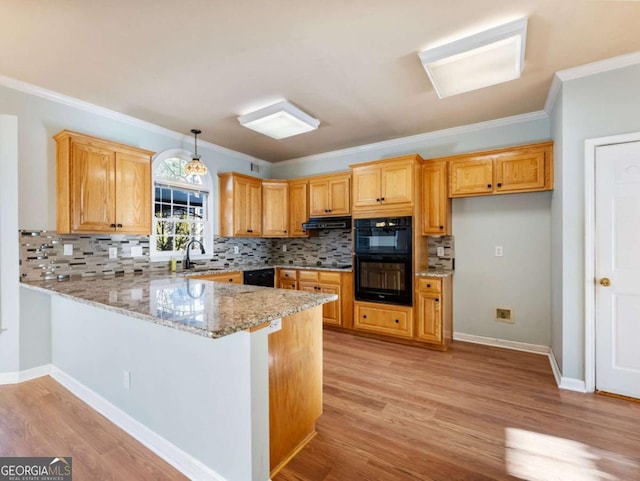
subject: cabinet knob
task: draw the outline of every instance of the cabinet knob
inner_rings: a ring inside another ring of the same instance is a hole
[[[287,230],[282,231],[285,233],[287,233]]]
[[[380,202],[380,198],[376,198],[376,202]]]
[[[439,302],[439,298],[435,298],[435,302]]]
[[[302,229],[302,233],[306,233],[306,229]]]
[[[122,228],[123,226],[123,224],[118,223],[117,226],[118,228]]]
[[[249,230],[248,228],[247,233],[253,233],[253,230]]]
[[[365,315],[363,315],[363,318],[365,319],[368,317]]]
[[[487,184],[487,187],[490,188],[492,187],[492,184]]]
[[[444,228],[445,227],[441,225],[440,227],[439,225],[440,230],[443,230]]]
[[[332,212],[332,209],[328,209],[328,212]]]
[[[110,224],[111,229],[112,228],[114,228],[117,226],[115,225],[117,224],[114,223]]]
[[[232,280],[234,279],[230,278],[229,277],[228,282],[232,283],[234,281]]]
[[[431,286],[431,284],[427,284],[427,288],[430,288]]]
[[[397,319],[395,319],[395,323],[398,324],[399,322],[399,320]]]
[[[381,201],[384,201],[386,199],[383,197],[382,196]]]
[[[501,187],[502,185],[502,183],[497,183],[497,187]]]

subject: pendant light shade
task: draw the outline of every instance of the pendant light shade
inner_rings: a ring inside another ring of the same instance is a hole
[[[197,150],[197,137],[202,131],[197,129],[192,129],[191,131],[194,135],[195,152],[192,157],[192,160],[185,165],[184,170],[187,175],[196,175],[200,176],[206,174],[208,170],[205,164],[200,160],[200,156]]]

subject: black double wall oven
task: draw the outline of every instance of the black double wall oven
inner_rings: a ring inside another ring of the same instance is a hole
[[[355,296],[356,300],[411,306],[413,297],[412,278],[412,217],[354,219],[354,254]]]

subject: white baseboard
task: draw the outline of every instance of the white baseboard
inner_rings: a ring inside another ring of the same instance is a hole
[[[559,388],[583,393],[587,393],[586,385],[585,381],[573,378],[563,377],[558,364],[553,350],[550,350],[549,354],[549,358],[552,370],[557,384]]]
[[[55,366],[52,366],[50,375],[57,381],[92,408],[122,429],[190,479],[201,481],[227,481],[222,476],[147,427],[117,407],[101,396]]]
[[[454,332],[453,335],[453,339],[455,340],[509,349],[546,355],[550,352],[550,348],[548,346],[525,343],[522,342],[505,340],[474,335]]]
[[[16,372],[4,373],[0,373],[0,385],[13,384],[29,381],[44,376],[49,375],[52,367],[49,363],[45,365],[22,371]]]

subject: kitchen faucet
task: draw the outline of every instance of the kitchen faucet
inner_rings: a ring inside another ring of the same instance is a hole
[[[190,259],[190,246],[194,243],[198,243],[200,246],[201,254],[205,254],[206,253],[203,245],[202,242],[196,239],[192,239],[187,243],[186,248],[186,255],[185,257],[183,266],[185,270],[190,269],[194,266],[194,264]]]

